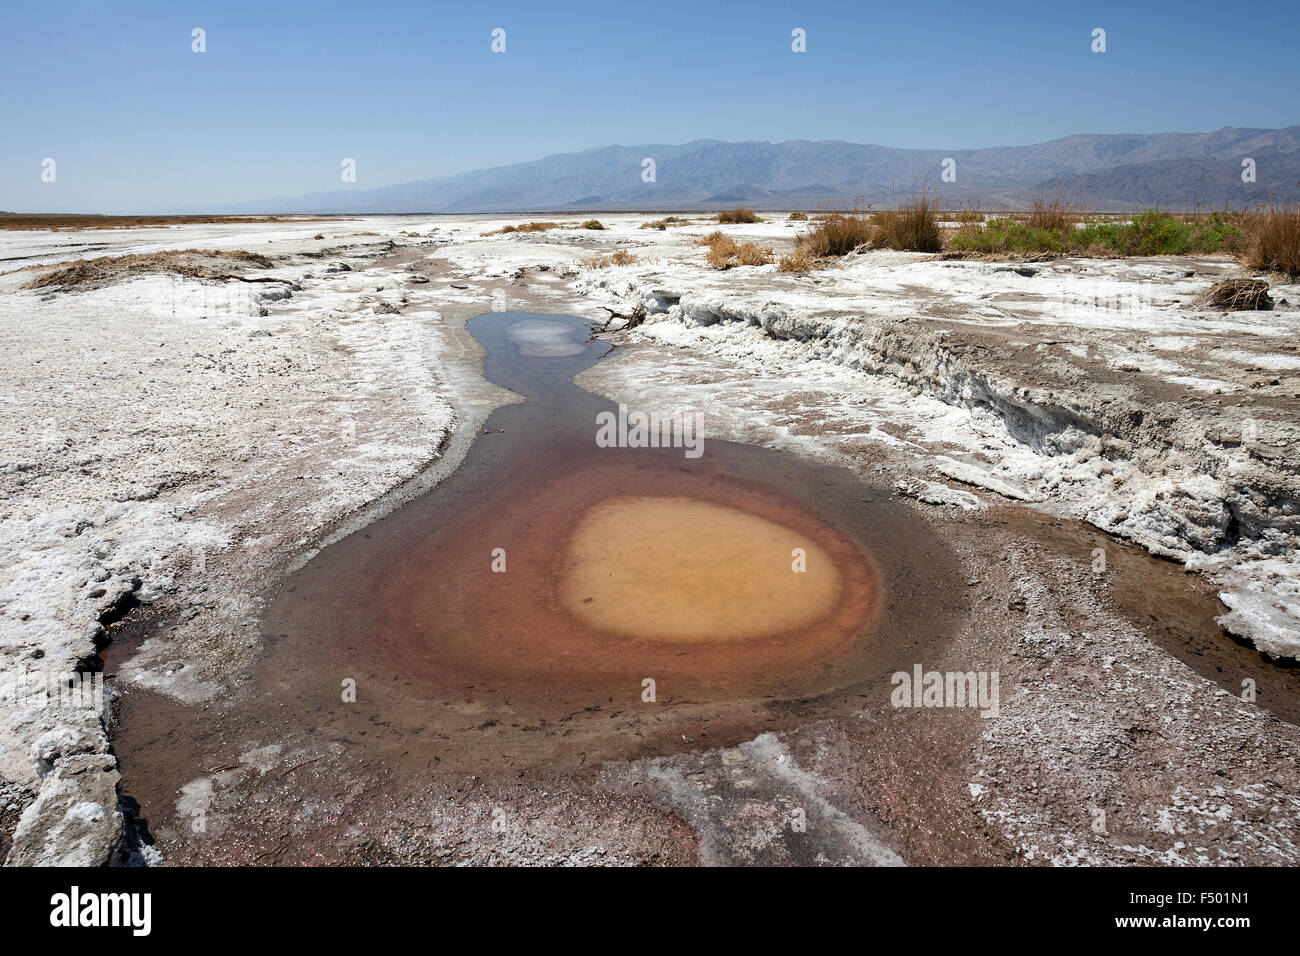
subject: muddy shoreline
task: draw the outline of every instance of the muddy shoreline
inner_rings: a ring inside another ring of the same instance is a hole
[[[265,648],[242,690],[205,708],[201,735],[187,732],[197,715],[155,697],[128,693],[114,745],[130,792],[153,829],[181,830],[169,797],[200,767],[238,766],[237,741],[255,733],[309,751],[354,774],[377,761],[391,771],[502,780],[522,772],[573,771],[609,760],[638,760],[705,746],[734,746],[762,733],[853,710],[864,700],[888,698],[889,675],[921,658],[938,658],[965,611],[966,593],[956,562],[906,504],[840,470],[748,446],[713,441],[697,463],[675,449],[599,449],[592,440],[596,413],[610,404],[563,382],[606,350],[596,343],[546,377],[515,377],[488,358],[487,374],[529,398],[491,413],[460,468],[427,494],[324,550],[278,586],[265,616]],[[837,543],[825,520],[869,553],[882,583],[864,593],[880,603],[865,631],[848,616],[850,645],[839,638],[818,652],[803,633],[708,648],[642,647],[603,637],[552,607],[554,582],[536,583],[526,568],[553,569],[564,557],[555,551],[583,508],[610,495],[682,494],[770,515],[824,542],[848,569],[847,543]],[[489,555],[500,544],[522,572],[497,576],[489,568]],[[655,675],[661,695],[650,707],[640,700],[644,675]],[[491,314],[478,319],[481,337],[513,317]],[[356,700],[341,701],[340,685],[353,680]],[[571,320],[570,331],[586,333],[580,320]],[[395,598],[408,610],[390,611]]]

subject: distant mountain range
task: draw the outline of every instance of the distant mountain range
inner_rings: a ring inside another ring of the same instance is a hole
[[[846,208],[859,198],[882,208],[915,191],[923,182],[939,193],[945,207],[972,205],[982,209],[1023,208],[1040,198],[1064,197],[1098,211],[1127,210],[1154,204],[1173,209],[1247,205],[1266,200],[1300,201],[1300,125],[1277,130],[1225,128],[1209,133],[1075,135],[1035,145],[968,150],[900,149],[835,141],[740,142],[701,140],[681,145],[612,146],[369,190],[347,189],[191,211],[234,213],[343,213],[510,212],[585,210],[666,210],[744,205],[772,209]],[[1243,159],[1254,159],[1256,182],[1242,182]],[[941,179],[946,158],[955,161],[956,182]],[[654,159],[654,182],[643,181],[643,159]]]

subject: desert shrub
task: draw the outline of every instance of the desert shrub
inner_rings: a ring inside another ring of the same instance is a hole
[[[877,228],[866,216],[856,213],[830,213],[821,217],[817,226],[810,231],[799,236],[796,241],[796,252],[815,258],[845,255],[862,246],[871,244],[876,235]]]
[[[535,221],[522,224],[517,226],[513,225],[507,225],[499,229],[485,233],[485,235],[490,235],[516,233],[527,233],[543,231],[560,228],[559,223],[546,221]]]
[[[1036,200],[1028,213],[995,217],[985,222],[982,216],[975,220],[961,220],[967,223],[950,238],[948,245],[952,250],[985,254],[1015,253],[1019,254],[1064,253],[1071,248],[1077,212],[1059,197],[1050,202]]]
[[[793,211],[788,216],[788,221],[804,221],[808,220],[807,214],[801,211]]]
[[[1032,229],[1041,230],[1064,234],[1073,228],[1078,219],[1078,215],[1071,205],[1067,203],[1058,195],[1052,202],[1034,201],[1031,211],[1023,217],[1024,223]]]
[[[777,265],[777,271],[783,273],[805,273],[812,270],[815,266],[815,258],[806,252],[797,251],[789,255],[781,257]]]
[[[717,221],[721,224],[750,223],[758,222],[759,218],[753,210],[742,207],[731,210],[719,212],[717,216]]]
[[[1171,214],[1151,209],[1135,215],[1130,223],[1120,224],[1113,234],[1119,246],[1117,250],[1125,254],[1147,255],[1178,254],[1188,252],[1191,246],[1191,227]]]
[[[1300,206],[1275,204],[1252,211],[1244,217],[1242,252],[1243,261],[1249,268],[1284,273],[1290,276],[1300,275]]]
[[[1231,252],[1240,247],[1242,241],[1241,214],[1225,211],[1189,219],[1157,210],[1147,210],[1126,221],[1094,219],[1075,226],[1076,213],[1058,204],[1036,204],[1036,211],[1017,217],[1007,216],[994,218],[983,224],[962,226],[949,240],[950,250],[986,254],[1084,254],[1104,256],[1165,255],[1196,253]]]
[[[1196,250],[1202,252],[1241,252],[1244,240],[1243,223],[1245,218],[1241,212],[1227,209],[1211,213],[1207,216],[1197,217],[1193,222],[1193,245]]]
[[[661,231],[666,229],[669,225],[683,224],[690,221],[682,217],[668,216],[662,219],[650,221],[641,224],[640,228],[645,229],[656,229]]]
[[[773,260],[773,250],[768,247],[761,247],[754,243],[743,243],[737,250],[735,264],[747,266],[755,266],[771,264]]]
[[[962,227],[949,239],[949,248],[956,251],[986,254],[1013,253],[1064,253],[1068,247],[1068,237],[1059,231],[1034,228],[1023,221],[1009,217],[997,217],[981,225],[970,224]]]
[[[943,243],[937,217],[937,202],[931,194],[923,190],[900,205],[900,209],[877,213],[872,219],[880,230],[876,244],[901,251],[935,252],[942,250]]]
[[[1208,233],[1170,213],[1154,209],[1148,209],[1136,215],[1128,222],[1089,222],[1074,231],[1072,245],[1077,250],[1099,251],[1122,256],[1176,255],[1192,252],[1210,252],[1218,249],[1206,247],[1203,241]]]
[[[596,269],[606,268],[612,266],[626,266],[634,264],[639,261],[637,257],[625,249],[620,248],[609,254],[591,262],[590,267]]]
[[[716,269],[726,269],[731,263],[738,251],[738,247],[734,240],[724,236],[721,240],[710,244],[706,256],[706,260],[710,267]]]
[[[753,243],[737,244],[733,239],[716,230],[696,243],[708,247],[705,260],[711,268],[722,270],[738,265],[756,266],[770,264],[773,260],[773,253],[770,248],[760,247]]]
[[[583,222],[580,226],[580,228],[590,230],[603,230],[606,228],[599,220],[591,219]]]

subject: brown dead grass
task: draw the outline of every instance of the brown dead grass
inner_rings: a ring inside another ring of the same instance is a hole
[[[716,231],[697,241],[696,245],[707,246],[706,261],[712,269],[723,270],[736,266],[754,266],[772,264],[774,255],[773,250],[767,247],[761,247],[753,243],[738,244],[720,231]]]
[[[807,253],[797,251],[789,255],[781,257],[778,263],[777,271],[783,273],[795,273],[799,274],[811,271],[816,267],[816,259]]]
[[[621,248],[610,254],[592,261],[589,266],[594,269],[600,269],[612,266],[625,266],[637,263],[639,259],[633,254]]]
[[[1273,306],[1273,301],[1269,294],[1269,284],[1262,280],[1243,278],[1229,278],[1217,282],[1206,291],[1202,298],[1207,307],[1227,312],[1270,310]]]
[[[735,264],[746,266],[770,265],[774,260],[773,250],[769,247],[761,247],[754,243],[743,243],[737,250]]]
[[[869,245],[876,239],[877,228],[867,216],[856,213],[830,213],[818,217],[818,225],[810,231],[799,236],[796,240],[796,253],[812,258],[834,257],[846,255],[861,247]]]
[[[640,228],[645,229],[656,229],[661,231],[665,230],[668,226],[675,225],[684,224],[691,221],[685,218],[673,216],[668,216],[662,219],[649,221],[641,224]]]
[[[743,207],[739,207],[735,209],[719,212],[717,216],[717,221],[722,224],[754,223],[758,221],[758,216],[753,210]]]
[[[262,255],[241,250],[228,251],[188,249],[81,260],[43,272],[24,285],[28,289],[61,288],[65,289],[97,287],[132,276],[153,273],[173,274],[190,278],[209,279],[241,278],[237,272],[250,266],[265,269],[274,265],[271,260]]]
[[[491,235],[515,233],[528,233],[545,231],[560,228],[560,224],[552,221],[535,221],[517,225],[507,225],[499,229],[484,233],[484,235]]]
[[[873,220],[879,229],[877,245],[902,251],[937,252],[943,249],[943,239],[938,223],[938,209],[936,197],[923,189],[917,194],[903,202],[897,210],[883,211],[874,215]]]
[[[1030,212],[1021,218],[1025,225],[1032,229],[1048,230],[1054,233],[1067,234],[1081,218],[1079,212],[1059,195],[1051,202],[1035,200]]]
[[[1242,261],[1251,269],[1282,273],[1292,277],[1300,276],[1300,206],[1287,204],[1264,207],[1245,215],[1243,225],[1245,239]]]

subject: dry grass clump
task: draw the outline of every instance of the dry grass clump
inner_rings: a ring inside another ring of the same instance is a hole
[[[753,243],[738,244],[720,231],[715,231],[707,236],[697,241],[696,245],[707,246],[706,261],[711,268],[721,270],[740,265],[751,266],[765,265],[773,262],[773,249],[766,247],[761,247]]]
[[[795,250],[791,255],[781,257],[777,265],[777,271],[783,273],[794,273],[799,274],[808,272],[815,268],[816,262],[815,258],[808,253]]]
[[[662,231],[671,225],[682,224],[689,222],[689,220],[681,217],[669,216],[662,219],[650,221],[641,224],[640,228],[645,229],[656,229]]]
[[[726,269],[737,252],[739,248],[735,241],[721,232],[716,230],[695,243],[707,247],[706,260],[711,268],[718,269]]]
[[[815,258],[846,255],[863,246],[870,245],[876,237],[877,228],[867,216],[856,213],[830,213],[819,217],[819,224],[810,231],[799,236],[796,240],[796,253]]]
[[[790,213],[787,217],[788,221],[807,221],[808,217],[806,213],[801,211],[795,211]]]
[[[528,233],[537,232],[560,228],[560,224],[552,221],[535,221],[517,225],[506,225],[500,229],[488,232],[483,235],[490,235],[514,233]]]
[[[976,224],[983,223],[985,218],[983,213],[972,209],[964,209],[954,213],[949,217],[945,217],[952,221],[965,224]]]
[[[731,210],[719,212],[717,215],[717,221],[722,224],[754,223],[759,221],[759,218],[753,210],[739,206],[738,208]]]
[[[744,243],[739,246],[736,253],[736,264],[746,266],[752,266],[767,265],[773,262],[773,250],[769,247],[761,247],[754,243]]]
[[[1031,211],[1020,219],[1031,230],[1044,230],[1056,233],[1067,233],[1079,219],[1079,215],[1072,205],[1064,201],[1059,194],[1052,202],[1034,201]]]
[[[720,230],[715,230],[710,233],[695,241],[695,246],[703,246],[712,249],[716,248],[721,249],[732,249],[736,248],[736,242]]]
[[[1202,297],[1208,308],[1231,312],[1269,310],[1273,307],[1273,301],[1268,293],[1269,287],[1267,282],[1255,279],[1237,278],[1228,278],[1220,281],[1211,286]]]
[[[608,255],[598,258],[590,263],[590,267],[594,269],[600,269],[612,266],[628,266],[636,263],[640,260],[633,254],[621,248]]]
[[[1242,260],[1249,268],[1283,273],[1293,277],[1300,275],[1300,206],[1277,204],[1255,210],[1244,217],[1244,246]]]
[[[900,204],[899,210],[883,211],[872,217],[879,230],[877,245],[902,251],[937,252],[943,248],[943,240],[938,221],[938,210],[936,197],[924,190]]]
[[[249,266],[271,269],[273,262],[265,256],[241,250],[228,251],[188,249],[81,260],[44,272],[23,286],[29,289],[55,288],[89,288],[137,275],[153,273],[173,274],[191,278],[222,279],[241,278],[233,273]]]
[[[583,222],[580,226],[581,229],[594,230],[603,230],[606,228],[599,220],[591,219]]]

